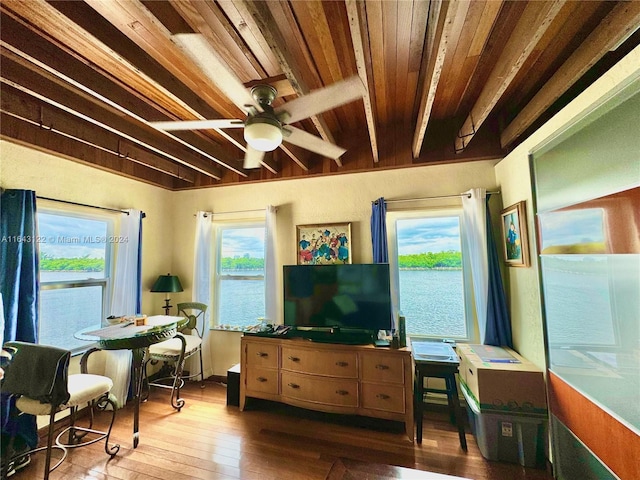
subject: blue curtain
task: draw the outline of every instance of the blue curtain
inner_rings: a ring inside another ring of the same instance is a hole
[[[488,288],[487,311],[487,320],[484,343],[488,345],[513,347],[511,325],[501,274],[498,254],[492,228],[489,206],[490,195],[486,196],[486,221],[488,260]]]
[[[136,305],[136,314],[142,314],[141,300],[142,302],[142,234],[143,220],[146,216],[144,212],[141,212],[139,223],[138,244],[137,269],[137,282]]]
[[[36,192],[24,190],[4,190],[0,198],[0,264],[0,291],[2,298],[4,319],[3,342],[18,341],[37,343],[39,288],[38,276],[39,272],[36,213]],[[15,416],[16,410],[13,400],[3,394],[1,398],[3,459],[8,438],[14,431],[16,435],[14,448],[18,450],[32,448],[38,444],[36,417],[31,415]]]
[[[384,198],[381,197],[372,204],[371,225],[371,230],[373,254],[373,263],[389,263],[388,252],[386,221],[386,204]]]

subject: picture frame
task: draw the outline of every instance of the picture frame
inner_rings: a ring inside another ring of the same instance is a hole
[[[521,201],[502,210],[501,215],[501,226],[503,251],[504,259],[507,265],[513,267],[527,267],[530,265],[529,260],[529,249],[526,218],[526,201]]]
[[[300,225],[296,226],[297,235],[296,236],[296,256],[298,265],[310,265],[337,264],[341,263],[352,264],[351,233],[351,223],[328,223],[326,224]]]

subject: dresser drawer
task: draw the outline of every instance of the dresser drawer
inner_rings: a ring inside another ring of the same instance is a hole
[[[363,381],[380,382],[384,382],[400,384],[404,384],[404,365],[403,358],[396,355],[392,355],[376,353],[361,353],[361,377]]]
[[[261,342],[246,342],[247,362],[249,366],[265,367],[270,368],[278,368],[278,344],[269,344]]]
[[[289,372],[281,372],[282,392],[282,396],[298,400],[327,405],[357,407],[358,405],[358,380],[341,379],[336,380],[323,377],[317,377]]]
[[[246,390],[252,392],[259,392],[277,395],[279,390],[278,387],[278,370],[274,369],[269,369],[258,367],[251,367],[250,365],[247,369],[246,382]]]
[[[318,351],[303,349],[294,347],[282,346],[282,370],[343,378],[358,378],[357,356],[356,352],[327,351]]]
[[[404,386],[398,386],[386,384],[365,383],[363,382],[361,387],[362,393],[362,407],[368,409],[380,410],[397,413],[405,413],[405,393]]]

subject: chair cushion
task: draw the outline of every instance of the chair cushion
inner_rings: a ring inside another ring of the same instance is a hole
[[[69,400],[65,404],[61,405],[57,408],[58,412],[68,408],[85,404],[111,390],[113,383],[109,377],[91,374],[77,374],[68,376],[68,389],[70,396]],[[47,403],[40,403],[40,401],[22,396],[16,402],[16,407],[22,412],[34,415],[49,415],[51,411],[51,404]]]
[[[179,357],[182,349],[182,343],[180,339],[176,337],[159,343],[153,344],[149,347],[149,352],[152,358],[169,358],[171,359]],[[203,340],[197,335],[183,335],[186,341],[185,358],[197,351]]]

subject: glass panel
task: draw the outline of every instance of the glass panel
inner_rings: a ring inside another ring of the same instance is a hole
[[[105,278],[105,264],[108,226],[108,222],[72,216],[68,216],[44,213],[38,213],[38,228],[41,241],[39,245],[40,251],[40,282],[46,282],[64,280],[80,280],[92,278]]]
[[[264,241],[265,229],[261,226],[238,226],[221,229],[219,278],[217,295],[218,301],[218,324],[233,327],[242,327],[256,324],[259,317],[264,317],[265,313],[264,284]]]
[[[442,337],[468,338],[465,310],[459,216],[454,217],[440,217],[401,219],[396,222],[399,278],[400,309],[406,320],[408,334]]]
[[[220,303],[219,307],[220,317],[220,324],[240,327],[257,324],[257,318],[264,316],[265,309],[264,288],[264,281],[262,277],[258,279],[251,280],[222,279],[220,282]]]
[[[40,312],[39,343],[67,349],[86,348],[88,342],[73,338],[74,333],[84,328],[92,326],[99,328],[102,318],[103,286],[98,285],[70,288],[43,289],[40,293]]]

